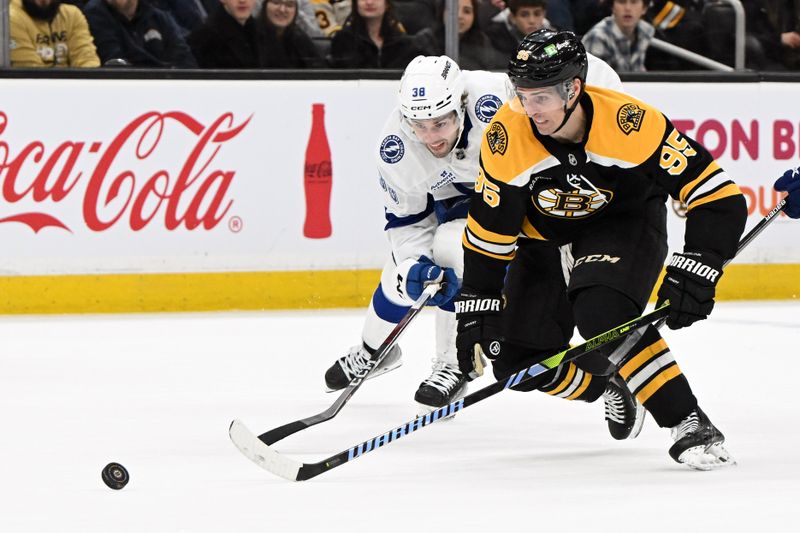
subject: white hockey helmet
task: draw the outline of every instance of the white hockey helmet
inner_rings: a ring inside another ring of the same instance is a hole
[[[424,56],[420,55],[413,59],[406,68],[400,81],[399,102],[401,112],[406,119],[422,120],[440,117],[446,115],[452,111],[456,111],[459,123],[463,122],[465,84],[459,66],[450,58],[446,56]]]

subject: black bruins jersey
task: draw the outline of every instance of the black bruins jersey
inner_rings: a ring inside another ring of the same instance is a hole
[[[680,133],[660,111],[628,95],[611,90],[588,86],[580,101],[587,120],[583,143],[563,144],[549,137],[539,135],[528,116],[503,105],[485,131],[481,149],[480,166],[463,241],[465,252],[465,285],[478,290],[496,291],[500,289],[507,264],[514,256],[518,239],[537,239],[560,245],[569,243],[586,228],[610,216],[626,216],[634,220],[647,202],[656,198],[666,201],[668,195],[688,206],[685,249],[711,251],[726,259],[734,256],[746,219],[746,206],[740,190],[702,145]]]

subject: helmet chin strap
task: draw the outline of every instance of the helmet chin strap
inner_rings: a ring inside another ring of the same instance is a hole
[[[564,109],[565,114],[564,118],[560,125],[551,133],[551,135],[557,133],[565,125],[576,108],[579,102],[579,98],[576,98],[574,103],[567,109],[567,103],[574,93],[568,95],[567,99],[564,104],[563,111]]]

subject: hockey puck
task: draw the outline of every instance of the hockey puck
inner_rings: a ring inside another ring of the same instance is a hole
[[[105,466],[102,470],[101,476],[104,483],[110,488],[116,490],[122,489],[129,482],[129,473],[121,464],[112,462]]]

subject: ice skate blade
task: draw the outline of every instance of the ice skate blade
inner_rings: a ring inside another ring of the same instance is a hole
[[[736,461],[724,447],[722,443],[715,443],[708,446],[697,446],[689,448],[682,453],[678,458],[678,462],[687,466],[695,470],[706,471],[716,470],[722,468],[737,465]]]
[[[419,418],[423,417],[441,408],[422,404],[416,401],[417,409],[416,416]],[[457,413],[453,413],[439,420],[443,421],[452,421]]]
[[[402,366],[402,359],[390,365],[382,368],[377,368],[370,373],[366,379],[369,380],[391,371],[396,369]],[[325,392],[328,393],[337,392],[345,389],[333,389],[325,385]]]
[[[627,438],[628,440],[637,438],[641,432],[646,416],[647,412],[641,404],[637,402],[636,413],[636,420],[630,434]]]

